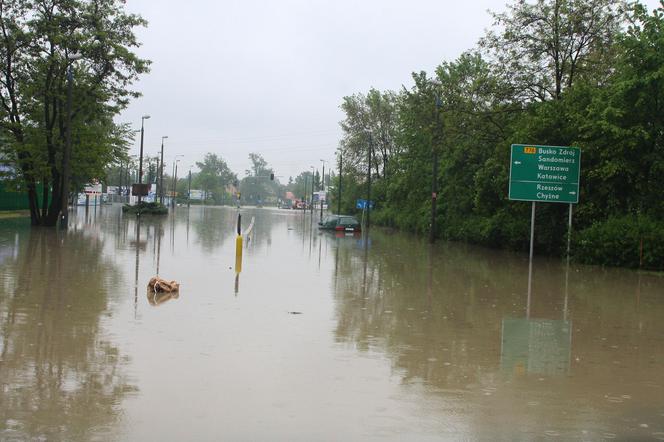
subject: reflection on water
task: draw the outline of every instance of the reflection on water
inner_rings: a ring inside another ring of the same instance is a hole
[[[170,300],[179,298],[179,291],[169,292],[161,292],[155,291],[149,288],[148,287],[147,294],[147,298],[149,303],[153,306],[158,306]]]
[[[26,224],[15,223],[0,230],[0,246],[14,250],[3,262],[0,271],[2,294],[0,298],[0,439],[82,440],[111,433],[121,411],[119,405],[127,393],[136,389],[123,373],[127,359],[102,330],[103,315],[114,293],[110,290],[119,283],[113,265],[102,254],[103,244],[98,239],[79,230],[63,236],[46,229],[32,229]]]
[[[557,260],[536,259],[529,284],[527,257],[455,244],[429,245],[414,237],[373,228],[369,235],[318,232],[315,216],[294,211],[242,208],[243,219],[256,218],[251,237],[244,242],[241,275],[235,263],[236,208],[179,207],[166,218],[124,216],[116,206],[97,210],[78,208],[68,235],[34,229],[18,221],[0,222],[0,439],[101,440],[548,440],[655,439],[664,434],[664,278],[624,270],[565,265]],[[184,294],[140,293],[154,275],[180,282]]]
[[[579,437],[599,438],[604,430],[627,439],[652,436],[651,426],[664,427],[662,410],[664,346],[664,303],[662,278],[616,269],[573,267],[569,276],[564,265],[552,260],[535,260],[531,305],[528,300],[528,257],[451,244],[438,246],[434,250],[414,238],[372,231],[373,247],[361,250],[355,240],[337,240],[334,280],[337,315],[336,338],[342,343],[351,343],[359,352],[385,353],[402,385],[424,385],[433,394],[455,400],[457,411],[477,419],[472,435],[484,439],[538,438],[556,433],[564,438]],[[544,425],[540,418],[548,416]]]
[[[505,372],[518,376],[526,374],[563,375],[569,372],[572,330],[570,322],[559,320],[535,319],[518,319],[506,318],[502,320],[501,369]]]

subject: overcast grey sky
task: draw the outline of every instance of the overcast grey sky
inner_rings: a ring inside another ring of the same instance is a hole
[[[365,93],[371,88],[398,90],[402,85],[411,86],[411,72],[423,70],[430,72],[443,61],[456,59],[463,51],[473,48],[492,20],[486,10],[503,11],[505,0],[469,0],[465,1],[431,0],[191,0],[187,1],[127,0],[127,9],[144,17],[149,23],[148,27],[136,30],[142,45],[137,54],[152,61],[151,71],[133,86],[144,95],[133,102],[118,120],[140,128],[141,115],[149,114],[152,119],[146,120],[144,150],[146,154],[154,154],[160,149],[161,135],[168,135],[165,145],[165,160],[169,174],[174,155],[182,154],[178,175],[182,175],[208,152],[221,155],[241,178],[249,166],[248,153],[261,153],[283,182],[312,166],[321,167],[320,158],[332,162],[341,134],[338,123],[344,117],[339,108],[342,97],[359,92]],[[650,8],[657,7],[658,0],[645,1]],[[138,138],[130,153],[138,154]]]

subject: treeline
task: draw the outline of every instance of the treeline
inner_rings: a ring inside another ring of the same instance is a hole
[[[354,212],[356,198],[366,198],[367,178],[371,173],[372,199],[376,201],[373,223],[428,234],[431,223],[432,185],[434,158],[437,164],[437,188],[436,237],[497,247],[527,250],[529,237],[530,204],[507,200],[510,146],[514,143],[581,147],[580,203],[574,207],[573,254],[580,262],[664,269],[664,198],[662,192],[664,169],[664,1],[656,11],[648,12],[644,6],[612,0],[539,0],[533,4],[517,1],[507,6],[506,13],[494,14],[495,24],[472,51],[462,54],[457,60],[441,63],[431,77],[424,72],[413,73],[414,86],[396,92],[372,90],[343,98],[343,137],[338,154],[343,166],[342,212]],[[535,248],[539,253],[560,254],[566,249],[567,204],[538,204]]]
[[[171,164],[159,165],[159,156],[148,156],[143,158],[144,170],[144,181],[158,188],[161,174],[163,173],[164,195],[170,195],[175,192],[178,203],[191,203],[188,196],[190,189],[203,191],[204,200],[194,200],[193,204],[228,205],[236,205],[239,192],[242,204],[261,204],[268,201],[276,204],[277,198],[284,193],[284,188],[274,176],[274,171],[260,153],[251,152],[248,156],[251,163],[250,169],[245,170],[245,176],[241,178],[231,170],[223,156],[208,151],[201,161],[195,161],[195,168],[179,170],[175,160],[171,159]],[[112,164],[106,168],[102,181],[107,185],[114,185],[126,189],[138,180],[138,159],[128,158],[119,164]]]

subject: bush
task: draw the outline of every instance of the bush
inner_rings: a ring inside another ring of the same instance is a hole
[[[129,205],[127,204],[123,205],[122,210],[125,213],[134,213],[140,215],[146,214],[159,215],[164,215],[168,214],[168,208],[164,205],[154,202],[142,202],[135,205]]]
[[[664,223],[644,216],[627,216],[616,218],[611,218],[602,222],[598,222],[572,236],[574,245],[572,250],[574,258],[580,262],[592,264],[638,268],[638,267],[655,270],[664,270]]]

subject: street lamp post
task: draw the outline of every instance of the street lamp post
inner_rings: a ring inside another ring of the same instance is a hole
[[[164,205],[163,204],[164,195],[163,180],[164,158],[164,139],[168,138],[168,136],[162,136],[161,139],[161,167],[159,170],[159,182],[160,204]]]
[[[140,143],[139,164],[138,183],[142,185],[142,181],[143,169],[142,167],[143,163],[143,157],[144,135],[144,120],[151,118],[148,114],[141,117],[141,138]],[[142,189],[139,189],[138,204],[140,204],[142,200]]]
[[[180,155],[175,155],[174,159],[173,170],[173,182],[171,200],[171,205],[174,209],[175,205],[175,199],[177,187],[177,164],[180,160],[177,158],[185,156],[182,154],[178,154]]]

